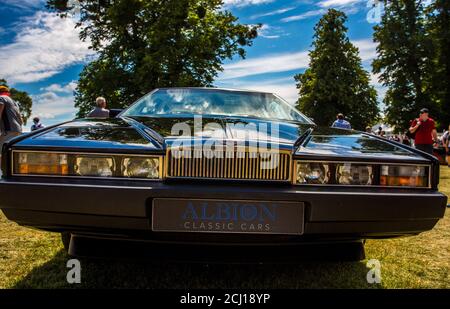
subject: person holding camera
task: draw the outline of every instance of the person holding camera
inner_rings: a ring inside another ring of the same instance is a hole
[[[420,116],[412,122],[409,132],[414,135],[415,145],[416,149],[417,149],[430,154],[433,154],[433,144],[438,140],[437,133],[434,120],[429,117],[429,111],[426,107],[420,110]]]

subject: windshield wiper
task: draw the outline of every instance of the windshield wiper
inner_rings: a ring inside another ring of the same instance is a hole
[[[294,144],[295,149],[301,146],[306,139],[307,137],[311,135],[314,129],[311,127],[310,127],[298,138]]]

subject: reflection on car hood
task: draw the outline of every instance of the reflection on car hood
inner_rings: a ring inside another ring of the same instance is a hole
[[[183,135],[187,138],[213,138],[231,140],[266,141],[267,142],[292,145],[306,129],[313,125],[303,124],[295,122],[288,122],[274,121],[250,118],[236,117],[135,117],[132,118],[137,121],[160,134],[169,143]]]
[[[300,147],[297,151],[298,154],[309,155],[320,155],[330,157],[372,157],[378,159],[397,157],[395,159],[409,159],[419,157],[414,153],[405,148],[404,148],[380,139],[378,137],[357,133],[342,135],[333,134],[325,135],[324,132],[314,132],[314,134],[309,138],[305,144]]]
[[[149,150],[157,148],[157,144],[146,138],[127,122],[121,119],[82,119],[66,123],[51,129],[45,130],[41,133],[34,135],[16,144],[16,146],[27,146],[40,147],[75,148],[119,151],[123,149],[140,150]]]

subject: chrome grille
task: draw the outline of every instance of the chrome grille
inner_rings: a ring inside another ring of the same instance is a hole
[[[257,180],[286,181],[290,181],[291,163],[291,155],[288,153],[264,153],[247,151],[230,153],[225,151],[220,153],[216,151],[209,151],[186,150],[170,149],[168,153],[167,177],[172,178],[228,179]]]

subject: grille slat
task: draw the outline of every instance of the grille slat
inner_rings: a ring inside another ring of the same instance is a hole
[[[168,158],[167,177],[172,178],[197,178],[220,179],[268,180],[277,181],[290,181],[291,159],[290,154],[286,153],[274,153],[270,155],[256,152],[243,151],[229,152],[224,151],[220,153],[214,152],[168,149]]]

